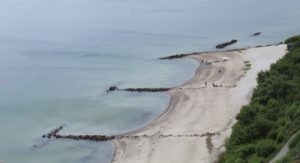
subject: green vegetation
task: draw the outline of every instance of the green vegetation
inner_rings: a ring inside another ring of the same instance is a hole
[[[251,66],[250,61],[244,61],[245,67],[244,65],[244,70],[245,72],[251,69]]]
[[[300,133],[299,131],[290,143],[289,142],[289,147],[290,149],[295,148],[298,144],[299,142],[300,144]]]
[[[298,41],[294,43],[293,44],[294,48],[293,46],[294,49],[299,49],[300,47],[300,41]]]
[[[232,134],[225,144],[226,150],[220,157],[220,162],[225,163],[262,163],[266,162],[274,156],[292,135],[300,130],[300,48],[295,48],[289,52],[281,59],[276,63],[271,65],[271,69],[268,71],[260,72],[257,79],[258,85],[254,91],[253,96],[249,105],[243,107],[237,117],[237,122],[233,127]],[[300,140],[297,136],[291,143],[292,149],[284,162],[292,162],[300,153]],[[287,40],[287,42],[299,41],[300,35]]]
[[[298,35],[287,39],[285,42],[286,44],[293,43],[300,41],[300,35]]]
[[[285,163],[292,162],[296,158],[300,159],[299,157],[300,151],[300,133],[299,131],[289,144],[289,151],[286,156],[282,159],[278,161],[275,162],[277,163]]]

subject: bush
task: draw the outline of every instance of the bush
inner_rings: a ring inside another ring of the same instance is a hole
[[[281,128],[280,128],[276,138],[276,140],[278,143],[282,143],[284,140],[285,139],[286,133],[285,129]]]
[[[298,132],[298,134],[296,136],[289,145],[289,150],[286,156],[282,159],[276,162],[281,163],[290,163],[294,161],[292,160],[299,159],[300,157],[300,141],[296,139],[299,139],[300,132]]]
[[[257,155],[252,155],[254,156],[251,156],[248,160],[249,163],[265,163],[266,161],[266,159],[262,157],[258,157]]]
[[[296,35],[298,36],[289,37],[291,38],[286,39],[285,43],[287,44],[292,43],[299,41],[300,41],[300,35]]]
[[[300,132],[298,132],[294,138],[293,138],[289,144],[289,148],[295,148],[297,145],[298,144],[300,143]]]
[[[300,48],[300,41],[296,41],[298,42],[294,42],[293,45],[294,47],[292,48],[296,49]]]
[[[256,150],[257,155],[262,157],[266,158],[271,154],[277,149],[277,145],[273,140],[267,139],[266,140],[262,140],[257,143]]]
[[[225,162],[227,163],[236,162],[254,163],[267,162],[275,151],[277,151],[289,137],[300,129],[300,47],[300,43],[298,47],[289,52],[281,59],[274,64],[272,64],[270,70],[259,73],[257,79],[258,84],[253,93],[250,104],[242,108],[240,113],[237,116],[237,123],[233,126],[231,135],[226,142],[225,146],[226,150],[222,155],[219,162]],[[286,159],[285,157],[286,162],[290,162],[300,154],[300,131],[297,136],[291,141],[289,145],[291,149]],[[286,43],[292,43],[300,41],[300,35],[286,40]]]

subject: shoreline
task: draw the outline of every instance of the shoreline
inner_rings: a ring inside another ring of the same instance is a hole
[[[280,43],[275,43],[271,44],[263,45],[250,46],[242,48],[229,49],[225,50],[221,50],[207,51],[194,52],[188,53],[184,53],[172,55],[170,55],[163,57],[157,58],[163,60],[168,60],[184,58],[190,56],[194,55],[198,55],[210,53],[223,52],[228,52],[241,51],[253,48],[258,48],[274,46],[283,45],[284,43],[282,42],[278,42]]]
[[[139,129],[132,131],[127,132],[120,135],[125,135],[125,136],[138,134],[138,133],[142,132],[155,125],[159,125],[160,121],[163,121],[163,118],[168,116],[168,113],[172,112],[174,109],[174,107],[172,107],[172,103],[177,100],[173,99],[176,97],[171,91],[182,87],[187,86],[194,81],[197,76],[197,74],[200,74],[202,70],[203,65],[201,65],[200,60],[195,57],[191,57],[200,55],[218,53],[237,52],[248,49],[249,48],[239,48],[241,49],[236,49],[221,51],[211,51],[205,52],[189,53],[182,56],[179,58],[187,58],[192,59],[198,62],[198,66],[196,69],[193,77],[185,82],[177,86],[171,88],[171,90],[166,92],[170,97],[170,100],[168,105],[165,111],[163,112],[156,118],[150,123],[143,127]],[[114,163],[118,148],[120,148],[120,147],[115,140],[111,141],[114,147],[114,151],[113,158],[111,162]]]
[[[138,138],[134,140],[127,138],[118,139],[110,141],[114,147],[114,151],[112,163],[127,162],[133,163],[138,162],[171,162],[169,155],[160,154],[154,151],[160,150],[166,153],[170,152],[164,145],[169,146],[174,145],[174,142],[180,144],[170,151],[172,152],[182,152],[175,161],[180,162],[185,161],[194,162],[193,160],[199,160],[199,156],[193,156],[192,161],[189,157],[188,150],[183,149],[192,145],[191,143],[201,140],[196,147],[198,152],[202,152],[202,159],[200,156],[200,162],[213,162],[220,153],[224,150],[223,146],[225,138],[231,133],[230,129],[241,106],[247,104],[252,87],[254,88],[253,79],[255,80],[257,72],[255,67],[252,73],[251,85],[247,87],[248,91],[242,94],[247,97],[240,100],[238,96],[228,98],[233,93],[244,86],[239,82],[246,77],[248,73],[244,74],[244,61],[250,59],[251,65],[254,60],[251,56],[245,57],[246,53],[253,53],[256,51],[264,50],[269,51],[267,48],[280,49],[278,56],[268,55],[274,58],[264,65],[257,68],[259,70],[268,68],[270,64],[284,55],[285,44],[275,46],[259,47],[242,50],[202,53],[189,55],[184,57],[197,60],[199,64],[194,76],[189,80],[182,84],[173,88],[167,92],[171,97],[167,109],[163,112],[149,124],[139,129],[122,134],[126,136],[141,135],[148,135],[149,139]],[[216,120],[221,121],[212,125],[208,123],[214,114],[219,114],[215,111],[204,111],[209,117],[200,114],[199,110],[194,110],[194,106],[190,106],[192,101],[204,109],[206,107],[202,105],[208,104],[218,109],[224,105],[228,100],[233,103],[227,105],[227,109],[234,106],[235,109],[222,111],[228,117],[223,118],[219,116]],[[210,94],[209,91],[213,92],[213,97],[219,98],[220,102],[215,102],[211,103],[199,100],[190,101],[182,98],[196,98],[185,94],[191,94],[205,92],[203,97]],[[238,88],[232,87],[220,87],[216,88],[209,86],[209,88],[203,88],[203,81],[209,81],[209,84],[214,81],[229,85],[241,84]],[[199,135],[210,132],[215,133],[220,132],[220,135],[208,135],[206,139],[195,137],[184,137],[186,133],[190,134]],[[175,119],[180,117],[179,113],[183,111],[178,110],[178,105],[182,105],[181,108],[186,108],[190,113],[184,113],[188,116],[191,116],[191,119]],[[210,65],[205,65],[201,64],[203,59],[212,60],[218,59],[219,61]],[[195,126],[181,127],[191,123],[186,121],[193,119],[198,123],[192,124]],[[161,141],[161,135],[170,135],[167,141]],[[198,119],[204,118],[207,124],[202,125]],[[221,57],[230,57],[229,61],[220,61]],[[223,71],[224,69],[224,74],[216,72],[216,68]],[[152,142],[162,144],[153,147]],[[212,145],[212,149],[208,149],[208,143]],[[171,128],[177,124],[180,128]],[[199,85],[201,89],[208,89],[199,92]],[[193,111],[200,117],[193,116]],[[199,149],[206,145],[207,149]],[[182,104],[186,102],[190,104]],[[234,75],[231,74],[236,71]],[[183,122],[176,122],[177,120]],[[186,139],[191,139],[191,141]]]

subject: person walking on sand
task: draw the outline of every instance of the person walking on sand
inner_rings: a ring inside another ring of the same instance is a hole
[[[205,89],[207,86],[207,81],[205,81]]]

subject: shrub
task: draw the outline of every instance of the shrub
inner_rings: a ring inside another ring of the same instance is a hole
[[[262,140],[258,142],[256,148],[256,152],[258,156],[264,157],[266,158],[276,150],[277,145],[273,140],[267,139],[266,140]]]
[[[257,155],[252,155],[254,156],[251,156],[248,160],[249,163],[265,163],[266,161],[266,159],[262,157],[258,157]]]
[[[300,132],[298,132],[294,138],[293,138],[289,144],[289,148],[295,148],[296,147],[299,142],[300,144]]]
[[[296,35],[298,36],[289,37],[291,38],[286,39],[285,43],[287,44],[292,43],[299,41],[300,41],[300,35]]]
[[[242,108],[240,113],[237,116],[237,123],[233,126],[231,135],[226,142],[225,146],[226,150],[220,159],[220,162],[245,162],[254,163],[267,162],[274,152],[278,150],[292,134],[300,130],[300,48],[300,35],[286,40],[286,43],[294,43],[299,41],[299,46],[289,52],[281,59],[274,64],[272,64],[269,71],[264,71],[259,73],[257,79],[258,84],[253,93],[250,104]],[[299,131],[298,135],[291,141],[289,145],[291,149],[284,162],[290,162],[297,157],[300,157],[300,131]]]

